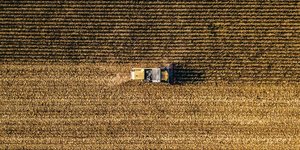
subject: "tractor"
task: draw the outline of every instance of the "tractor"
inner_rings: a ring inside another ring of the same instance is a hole
[[[171,64],[169,65],[157,68],[132,68],[131,71],[131,79],[134,80],[142,80],[146,82],[163,82],[171,84],[174,84],[176,80],[174,70],[175,64]]]

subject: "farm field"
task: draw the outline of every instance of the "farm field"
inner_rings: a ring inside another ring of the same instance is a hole
[[[152,84],[129,81],[129,70],[132,65],[104,64],[76,64],[72,63],[50,64],[22,64],[8,63],[0,65],[0,149],[102,149],[123,148],[127,149],[148,148],[158,149],[162,148],[173,149],[218,149],[222,148],[237,149],[300,149],[300,94],[300,88],[298,84],[239,84],[200,82],[194,84],[186,83],[180,85]]]
[[[300,25],[300,4],[298,0],[284,1],[263,1],[259,0],[243,1],[111,1],[104,0],[98,1],[91,0],[81,1],[76,0],[62,1],[37,1],[28,0],[24,1],[1,1],[2,9],[0,15],[2,27],[0,33],[1,44],[0,63],[15,62],[53,62],[94,63],[140,64],[157,63],[175,63],[188,64],[190,68],[197,70],[201,69],[205,71],[205,80],[215,82],[223,81],[230,82],[280,83],[285,82],[292,83],[299,82],[300,76]]]
[[[284,1],[280,0],[222,1],[153,1],[71,0],[12,0],[14,1],[0,1],[0,149],[214,149],[300,149],[300,18],[300,2],[296,0]],[[169,85],[165,84],[153,84],[130,81],[129,72],[132,67],[157,67],[168,63],[176,63],[176,79],[182,84]]]

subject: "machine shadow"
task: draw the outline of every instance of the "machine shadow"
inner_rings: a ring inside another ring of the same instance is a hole
[[[198,69],[190,67],[181,64],[177,64],[174,66],[174,70],[175,84],[192,83],[200,83],[205,81],[205,71],[202,69]]]

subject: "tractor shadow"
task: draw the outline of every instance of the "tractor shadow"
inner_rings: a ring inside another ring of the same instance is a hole
[[[174,68],[174,76],[176,79],[176,80],[175,84],[194,83],[200,83],[205,81],[205,71],[202,69],[200,69],[194,68],[179,64],[176,64]]]

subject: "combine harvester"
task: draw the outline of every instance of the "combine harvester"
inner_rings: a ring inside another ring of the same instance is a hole
[[[163,82],[171,84],[174,84],[176,81],[175,74],[174,70],[175,64],[171,64],[169,65],[164,67],[154,68],[132,68],[131,71],[131,79],[134,80],[143,80],[146,82]]]

